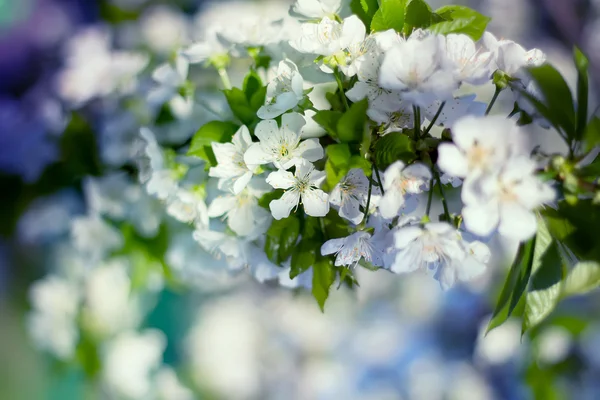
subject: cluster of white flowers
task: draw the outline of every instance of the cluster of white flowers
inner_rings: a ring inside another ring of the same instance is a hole
[[[407,35],[391,29],[370,32],[356,14],[344,18],[345,8],[341,1],[307,0],[294,3],[289,16],[263,21],[249,18],[235,28],[216,23],[202,35],[203,39],[179,50],[175,62],[159,66],[152,75],[159,86],[149,93],[150,104],[169,104],[175,118],[182,118],[180,111],[193,111],[193,97],[183,95],[196,84],[187,79],[189,64],[215,69],[221,77],[232,116],[217,118],[238,127],[229,140],[206,138],[203,152],[167,157],[148,127],[142,128],[146,161],[140,173],[149,193],[164,201],[171,216],[194,227],[193,237],[203,249],[226,261],[232,270],[246,266],[267,280],[279,277],[273,256],[265,251],[272,223],[308,217],[322,219],[320,256],[335,255],[335,267],[369,265],[400,273],[420,270],[431,272],[444,289],[482,274],[491,256],[485,243],[495,232],[521,242],[534,235],[536,228],[535,209],[554,200],[554,190],[536,177],[536,165],[527,154],[524,135],[514,120],[487,114],[491,108],[470,93],[474,86],[491,85],[495,72],[520,83],[528,92],[535,93],[534,85],[522,68],[543,63],[546,57],[538,49],[527,51],[512,41],[498,40],[486,31],[480,43],[463,33],[438,34],[424,29],[412,29]],[[340,127],[339,118],[352,113],[347,103],[367,100],[365,131],[371,145],[349,153],[341,174],[334,172],[328,146],[348,143],[340,137],[353,127]],[[428,156],[391,160],[380,170],[377,142],[395,134],[405,135]],[[232,88],[227,71],[232,56],[254,60],[255,64],[242,89]],[[445,184],[462,185],[463,212],[451,214],[444,193]],[[429,215],[437,186],[444,204],[444,217],[433,223]],[[328,235],[332,212],[340,216],[348,236]],[[312,239],[299,232],[291,238],[293,246]],[[280,263],[295,270],[289,251]],[[182,173],[182,164],[186,170],[204,169],[209,175]],[[247,94],[248,79],[260,82]],[[264,104],[255,104],[260,90],[264,90]],[[515,101],[526,104],[524,97],[515,91]],[[451,133],[439,139],[440,129]],[[344,108],[336,109],[335,98]],[[269,82],[261,88],[261,77]]]

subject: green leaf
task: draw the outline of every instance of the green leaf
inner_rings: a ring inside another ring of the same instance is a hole
[[[260,206],[264,208],[269,209],[269,205],[272,200],[280,199],[284,192],[284,190],[282,189],[273,189],[272,191],[265,194],[258,200],[259,207]]]
[[[212,147],[212,142],[223,143],[230,142],[232,137],[239,128],[239,126],[231,122],[217,121],[211,121],[201,127],[193,136],[191,142],[187,155],[201,158],[207,161],[212,166],[217,164]]]
[[[337,124],[337,132],[339,140],[348,143],[359,143],[362,141],[365,130],[365,126],[368,119],[367,115],[368,103],[368,99],[364,99],[352,104],[347,112],[342,115]]]
[[[325,95],[327,100],[330,104],[333,111],[338,111],[341,115],[344,110],[345,110],[345,106],[342,99],[340,97],[341,95],[345,96],[346,95],[342,93],[340,96],[341,91],[337,90],[334,92],[327,92]]]
[[[327,131],[328,134],[337,139],[337,126],[338,122],[344,114],[338,111],[322,110],[324,111],[319,111],[313,116],[313,120]]]
[[[537,215],[537,219],[538,227],[534,252],[531,275],[531,288],[534,290],[541,290],[549,288],[563,279],[563,267],[562,256],[557,241],[553,239],[545,220],[541,215]]]
[[[404,19],[407,0],[381,0],[379,9],[375,13],[371,22],[371,27],[372,31],[385,31],[390,29],[394,29],[398,32],[402,32],[404,25]]]
[[[576,131],[575,140],[581,140],[587,124],[587,118],[589,90],[589,81],[588,72],[589,62],[586,56],[581,52],[579,48],[575,47],[574,50],[574,58],[576,67],[578,72],[577,91],[577,112]]]
[[[255,70],[251,70],[246,76],[243,83],[243,90],[245,94],[247,101],[251,102],[253,96],[257,92],[263,87],[262,81],[260,77]]]
[[[487,328],[486,333],[499,326],[506,321],[521,300],[529,279],[532,267],[535,244],[535,237],[528,241],[520,244],[516,257],[510,269],[490,321]]]
[[[562,293],[563,296],[568,296],[585,294],[597,288],[600,284],[600,263],[591,261],[585,261],[577,264],[568,276],[564,282]]]
[[[400,132],[391,132],[379,139],[375,145],[374,152],[374,157],[377,167],[381,170],[386,169],[389,165],[398,160],[400,160],[408,164],[416,159],[415,146],[413,140],[404,133]]]
[[[242,123],[246,125],[250,125],[257,117],[256,112],[258,108],[255,108],[248,99],[245,92],[238,88],[234,88],[227,90],[222,90],[233,113]]]
[[[410,0],[406,7],[403,31],[405,35],[410,35],[416,28],[426,28],[431,25],[433,13],[429,5],[424,0]]]
[[[435,14],[444,21],[436,23],[430,26],[429,30],[435,33],[446,35],[452,33],[459,33],[468,35],[474,40],[479,40],[483,34],[488,24],[491,19],[470,8],[463,6],[450,5],[442,7],[435,11]]]
[[[258,110],[258,109],[265,104],[267,86],[263,86],[257,89],[257,91],[253,93],[250,99],[250,106],[254,111],[255,115]]]
[[[336,271],[330,258],[322,257],[314,264],[313,270],[312,293],[318,304],[322,312],[324,312],[325,303],[329,295],[330,288],[335,281],[336,275]]]
[[[523,333],[536,326],[551,314],[560,299],[561,288],[561,284],[560,282],[542,290],[537,290],[527,293],[526,304],[522,324],[522,333]]]
[[[588,152],[592,150],[596,146],[600,145],[600,120],[597,116],[593,116],[587,125],[584,132],[583,136],[583,140],[585,144],[585,151]]]
[[[357,15],[365,25],[367,32],[369,32],[372,19],[379,7],[378,0],[352,0],[350,4],[351,9],[353,14]]]
[[[560,73],[552,66],[546,63],[540,66],[528,68],[528,72],[539,88],[542,98],[541,103],[546,106],[547,110],[544,116],[543,110],[537,110],[545,117],[558,129],[561,128],[571,140],[575,138],[575,114],[572,94],[566,82]]]
[[[290,275],[290,279],[293,279],[307,270],[315,264],[318,255],[318,251],[320,251],[320,243],[309,239],[309,237],[304,236],[300,242],[294,249],[292,253]]]
[[[300,220],[294,215],[292,215],[287,218],[279,220],[274,220],[266,233],[265,252],[270,260],[276,264],[280,264],[287,260],[291,255],[298,240],[300,232]]]
[[[325,166],[327,189],[331,189],[344,177],[348,170],[348,165],[352,156],[349,146],[344,143],[339,144],[332,144],[326,147],[327,160]]]

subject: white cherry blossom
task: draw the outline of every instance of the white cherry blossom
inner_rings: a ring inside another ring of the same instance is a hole
[[[364,214],[359,207],[366,207],[368,196],[369,181],[362,169],[355,168],[350,170],[346,176],[335,186],[330,195],[329,199],[330,203],[339,209],[339,215],[357,225],[363,220]],[[376,198],[381,196],[379,188],[373,185],[371,196],[371,207],[376,203]]]
[[[356,266],[361,258],[375,266],[383,266],[383,254],[381,250],[371,242],[371,233],[360,231],[352,234],[344,238],[335,239],[331,239],[324,243],[321,249],[321,255],[336,254],[335,266]]]
[[[269,83],[267,87],[266,104],[260,108],[257,112],[258,117],[262,119],[272,119],[296,107],[304,97],[303,85],[304,81],[298,70],[298,67],[291,61],[287,59],[280,61],[277,71],[277,76]]]
[[[284,189],[286,190],[280,199],[271,201],[269,205],[271,211],[274,218],[278,220],[288,217],[293,208],[297,208],[301,200],[307,216],[322,217],[328,213],[329,207],[328,194],[318,188],[326,177],[324,172],[315,170],[312,164],[304,160],[296,164],[296,170],[294,174],[290,172],[282,170],[270,173],[267,179],[267,183],[277,189]]]
[[[310,19],[319,19],[325,17],[333,18],[337,14],[340,12],[342,5],[342,0],[296,0],[296,1],[290,10],[296,15]]]
[[[327,17],[323,18],[318,24],[310,23],[306,23],[301,26],[302,32],[301,36],[297,39],[290,42],[290,45],[299,52],[327,56],[339,55],[345,57],[342,51],[352,45],[363,41],[365,34],[365,26],[359,18],[354,15],[345,19],[340,23]]]
[[[192,223],[201,226],[207,226],[209,222],[208,211],[206,204],[202,198],[197,194],[188,190],[181,188],[168,200],[167,213],[179,221],[187,223]]]
[[[446,99],[450,97],[453,90],[457,88],[458,84],[454,77],[453,70],[444,50],[444,37],[439,35],[427,35],[423,37],[414,34],[406,40],[395,45],[386,53],[380,69],[379,84],[385,89],[402,91],[405,99],[409,100],[421,105],[426,105],[432,94],[441,99]]]
[[[462,193],[463,201],[465,205],[462,212],[464,219],[465,227],[471,232],[480,236],[486,236],[490,234],[497,228],[501,235],[521,241],[528,239],[535,234],[537,226],[535,215],[533,210],[543,204],[553,201],[556,195],[554,190],[550,185],[539,180],[534,174],[536,166],[532,160],[526,156],[520,156],[509,160],[498,175],[490,179],[471,181],[465,181]]]
[[[270,191],[270,187],[264,183],[264,181],[257,178],[255,181],[251,181],[247,187],[242,191],[234,195],[229,194],[217,197],[213,200],[208,209],[208,217],[215,217],[225,215],[228,225],[237,235],[256,237],[266,231],[271,220],[271,215],[267,210],[259,206],[258,201],[259,197]]]
[[[231,143],[221,143],[213,142],[211,145],[217,161],[217,166],[209,168],[209,177],[219,178],[218,185],[219,189],[223,190],[227,190],[231,189],[234,194],[239,194],[246,186],[257,169],[257,165],[248,165],[244,160],[244,155],[247,150],[253,143],[247,126],[243,126],[233,135]]]
[[[323,158],[323,149],[319,143],[318,139],[309,139],[301,141],[301,131],[306,122],[304,118],[299,114],[295,113],[287,113],[282,116],[282,126],[278,127],[276,120],[265,120],[258,123],[255,130],[255,134],[259,140],[259,143],[255,143],[250,146],[244,155],[244,159],[247,165],[258,165],[272,163],[278,168],[288,169],[293,165],[303,159],[313,162]]]
[[[481,117],[467,116],[456,122],[452,128],[453,143],[441,143],[438,149],[439,156],[438,165],[445,173],[457,177],[464,178],[468,176],[474,177],[495,172],[504,165],[505,161],[512,152],[517,138],[520,133],[517,125],[512,121],[500,116],[491,116]]]
[[[143,156],[140,158],[139,173],[140,181],[146,184],[146,189],[149,194],[153,195],[162,200],[166,200],[170,196],[177,190],[177,183],[173,177],[173,173],[168,169],[163,152],[152,131],[145,127],[140,128],[140,134],[143,140],[142,145]]]
[[[182,118],[188,117],[191,113],[193,108],[193,99],[189,96],[184,96],[180,94],[180,89],[186,84],[189,67],[189,62],[184,56],[178,54],[173,64],[169,63],[162,64],[155,69],[152,74],[153,80],[158,83],[158,86],[152,89],[148,95],[148,101],[152,106],[159,107],[167,101],[175,117]]]
[[[446,53],[449,59],[453,64],[454,75],[456,80],[461,82],[465,82],[477,85],[483,84],[490,81],[492,73],[490,66],[493,60],[492,53],[481,48],[478,49],[475,43],[469,36],[462,34],[450,34],[446,36]]]
[[[406,273],[421,270],[432,274],[435,279],[439,281],[442,288],[446,289],[454,285],[457,280],[467,281],[481,274],[485,269],[485,263],[489,261],[489,251],[483,243],[478,242],[471,244],[466,244],[460,235],[450,224],[443,222],[427,224],[423,227],[416,225],[408,226],[398,229],[394,234],[395,247],[398,251],[395,256],[395,260],[390,269],[396,273]]]
[[[383,217],[387,219],[391,219],[397,216],[401,208],[404,206],[408,196],[418,194],[423,192],[432,176],[429,168],[423,164],[417,163],[407,166],[401,161],[396,161],[388,167],[383,176],[383,195],[379,203],[379,209]]]
[[[528,51],[518,44],[510,40],[498,40],[492,33],[485,32],[483,36],[483,41],[488,50],[492,53],[496,68],[502,71],[512,77],[521,78],[523,74],[519,73],[522,68],[526,66],[538,66],[542,64],[546,61],[546,55],[540,50],[535,48]]]

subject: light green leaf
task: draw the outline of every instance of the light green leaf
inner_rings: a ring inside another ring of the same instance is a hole
[[[585,261],[577,264],[567,277],[564,283],[562,294],[564,296],[578,295],[587,293],[596,288],[600,285],[600,263],[591,261]]]
[[[315,263],[313,270],[312,293],[320,308],[324,312],[325,303],[329,295],[330,289],[336,278],[336,271],[330,258],[322,257]]]
[[[187,155],[201,158],[207,161],[212,166],[217,164],[215,156],[211,146],[213,142],[220,143],[225,143],[230,141],[237,130],[238,130],[239,126],[231,122],[215,121],[211,121],[201,127],[193,136],[191,142]]]
[[[593,116],[586,127],[583,136],[583,140],[585,144],[585,149],[587,153],[597,146],[600,145],[600,120],[597,116]]]
[[[327,188],[330,190],[344,177],[348,170],[348,163],[350,162],[352,155],[349,146],[344,143],[339,144],[332,144],[326,147],[327,160],[325,166]]]
[[[445,21],[436,23],[430,26],[429,30],[435,33],[446,35],[452,33],[460,33],[468,35],[474,40],[479,40],[483,34],[488,24],[491,19],[470,8],[463,6],[450,5],[442,7],[435,11],[435,14]]]
[[[536,326],[551,314],[560,299],[561,289],[561,282],[542,290],[538,290],[527,293],[525,310],[522,323],[522,333]]]
[[[334,138],[337,138],[337,126],[338,122],[344,114],[338,111],[323,110],[318,112],[313,116],[313,120],[327,131],[328,134]]]
[[[398,32],[402,32],[404,25],[405,10],[406,8],[407,0],[380,0],[380,7],[374,15],[371,24],[372,31],[385,31],[390,29],[394,29]]]
[[[367,32],[369,32],[372,19],[379,7],[378,0],[352,0],[350,4],[351,9],[353,13],[358,16],[365,25]]]

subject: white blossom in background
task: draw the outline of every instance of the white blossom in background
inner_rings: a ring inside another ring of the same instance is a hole
[[[94,267],[86,277],[84,292],[82,312],[83,323],[90,332],[99,337],[106,337],[127,329],[135,328],[141,320],[141,311],[139,301],[131,292],[131,280],[129,276],[129,265],[125,259],[114,259]]]
[[[405,99],[414,102],[419,105],[426,105],[433,97],[444,100],[449,98],[458,85],[453,72],[452,65],[448,59],[444,47],[444,36],[432,34],[423,36],[416,30],[408,39],[395,45],[386,53],[380,69],[379,84],[385,89],[402,91]]]
[[[76,249],[89,257],[89,260],[93,262],[101,259],[111,251],[119,248],[125,243],[121,231],[110,225],[97,215],[91,215],[89,216],[82,216],[74,218],[71,223],[71,238]]]
[[[478,276],[484,272],[486,264],[489,260],[489,249],[482,243],[478,242],[466,245],[460,235],[450,224],[443,222],[429,223],[424,226],[408,226],[401,228],[394,232],[394,243],[397,250],[394,261],[390,268],[393,273],[406,273],[415,271],[420,269],[430,274],[439,281],[442,288],[447,289],[451,287],[458,281],[468,281]]]
[[[153,386],[153,375],[159,368],[162,363],[162,355],[166,345],[166,338],[161,331],[149,329],[139,333],[132,331],[123,332],[107,343],[102,355],[102,380],[106,388],[120,397],[136,399],[150,398]]]
[[[402,161],[396,161],[387,168],[382,177],[383,181],[383,194],[379,204],[379,209],[383,218],[390,219],[396,217],[402,208],[407,206],[412,209],[412,204],[407,205],[406,202],[415,198],[408,196],[420,194],[427,188],[428,183],[432,176],[430,169],[423,164],[417,163],[406,166]]]
[[[270,173],[267,178],[267,182],[276,189],[286,189],[281,198],[277,200],[272,200],[269,206],[274,218],[278,220],[289,216],[293,208],[297,208],[301,200],[305,213],[310,216],[319,217],[325,216],[329,210],[328,194],[323,191],[319,187],[326,177],[324,172],[315,170],[313,164],[303,160],[296,165],[296,170],[294,174],[288,171],[280,170]]]
[[[189,389],[182,385],[175,372],[172,368],[164,366],[155,374],[154,378],[156,393],[156,398],[159,400],[191,400],[195,399],[194,393]]]
[[[534,235],[537,229],[536,217],[533,211],[538,207],[554,200],[556,195],[554,189],[547,183],[542,182],[534,173],[536,166],[532,160],[525,156],[521,156],[507,161],[501,172],[493,178],[477,181],[465,181],[462,192],[464,207],[462,211],[465,227],[471,232],[480,236],[486,236],[490,234],[497,228],[501,235],[523,241]]]
[[[339,215],[343,218],[347,219],[356,225],[360,223],[364,217],[364,213],[360,211],[360,207],[366,207],[368,198],[369,180],[362,169],[355,168],[350,170],[346,176],[335,186],[330,194],[329,201],[332,205],[339,209]],[[381,195],[380,188],[373,184],[371,196],[371,205],[375,205],[377,200]]]
[[[177,190],[177,183],[174,178],[172,172],[168,167],[162,149],[158,143],[152,131],[145,127],[140,128],[140,135],[143,141],[142,156],[140,160],[139,173],[140,181],[145,184],[147,192],[161,200],[165,200]]]
[[[244,160],[244,155],[247,150],[253,143],[247,126],[243,126],[233,135],[231,143],[221,143],[213,142],[211,145],[217,161],[217,166],[209,168],[209,176],[219,178],[218,185],[220,190],[227,190],[230,188],[234,194],[238,194],[247,186],[257,169],[257,165],[252,164],[248,165]]]
[[[189,61],[179,53],[173,63],[169,62],[162,64],[155,69],[152,74],[153,80],[158,83],[158,86],[152,89],[148,94],[147,99],[150,105],[154,107],[160,108],[164,103],[168,103],[172,112],[178,118],[184,118],[189,117],[193,109],[193,100],[192,96],[188,94],[182,95],[179,91],[185,89],[189,67]]]
[[[275,120],[265,120],[258,123],[255,130],[255,134],[259,140],[259,143],[255,143],[250,146],[244,155],[244,160],[247,165],[258,165],[272,163],[278,168],[288,169],[302,159],[313,162],[322,159],[324,154],[322,147],[317,139],[308,139],[301,142],[301,132],[302,128],[306,123],[305,119],[299,114],[295,113],[290,113],[282,115],[282,124],[280,128]]]
[[[243,236],[257,237],[266,232],[271,221],[271,214],[265,209],[258,205],[258,199],[272,190],[261,178],[257,178],[250,182],[244,190],[236,194],[226,194],[215,198],[210,205],[208,209],[208,216],[213,218],[218,217],[223,215],[226,220],[229,227],[238,235]]]
[[[27,327],[35,345],[40,349],[50,352],[59,359],[68,360],[74,357],[79,335],[79,331],[76,321],[80,299],[80,291],[77,283],[56,275],[48,275],[42,280],[36,282],[29,288],[29,299],[32,305],[32,310],[27,319]]]
[[[179,221],[202,226],[208,226],[209,221],[208,210],[207,206],[203,198],[198,194],[185,189],[180,189],[168,200],[167,213]]]
[[[156,5],[146,9],[140,18],[140,28],[144,41],[154,52],[165,55],[176,50],[181,46],[186,44],[189,39],[189,23],[185,13],[176,8],[163,5]]]
[[[371,242],[371,233],[360,231],[354,233],[347,237],[336,239],[331,239],[324,243],[321,249],[321,255],[336,254],[335,266],[356,266],[361,258],[375,266],[383,266],[383,252]]]
[[[196,64],[218,59],[226,59],[228,56],[228,49],[225,43],[221,40],[219,38],[215,31],[207,31],[203,38],[193,43],[189,46],[183,49],[181,53],[187,59],[190,64]]]
[[[258,117],[262,119],[272,119],[296,107],[304,97],[303,85],[304,81],[298,70],[298,68],[291,60],[282,60],[279,64],[276,77],[270,81],[267,87],[266,102],[257,112]]]
[[[342,7],[342,0],[297,0],[290,9],[296,15],[310,19],[320,19],[325,17],[332,18],[339,13]]]
[[[60,97],[77,108],[93,98],[111,95],[116,92],[131,93],[137,84],[137,75],[147,66],[149,59],[145,54],[123,51],[116,51],[111,48],[111,35],[106,29],[99,27],[91,27],[77,33],[67,44],[65,51],[65,65],[57,77],[57,90]]]

